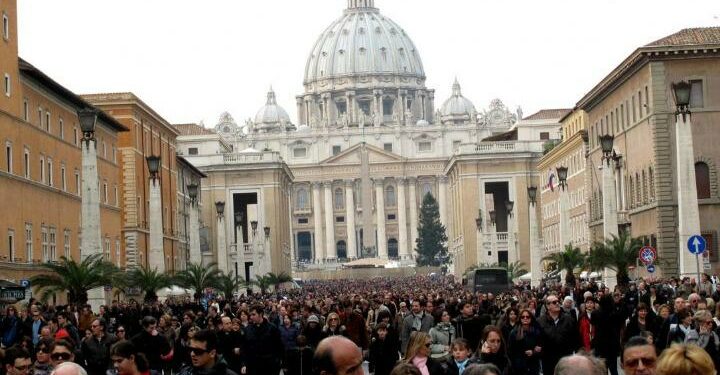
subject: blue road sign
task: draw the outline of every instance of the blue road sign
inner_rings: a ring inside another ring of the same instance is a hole
[[[697,255],[701,255],[705,251],[706,247],[706,240],[702,236],[698,235],[692,235],[688,240],[687,247],[691,254]]]
[[[649,264],[647,267],[647,272],[652,273],[656,272],[654,271],[656,270],[654,265],[653,264]]]

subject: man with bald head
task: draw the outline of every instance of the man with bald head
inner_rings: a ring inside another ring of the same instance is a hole
[[[322,340],[319,344],[315,352],[313,359],[313,375],[363,375],[363,356],[360,348],[352,341],[342,336],[332,336]]]
[[[88,375],[85,369],[81,366],[73,362],[64,362],[54,369],[51,375]]]
[[[607,370],[602,360],[595,357],[582,355],[572,355],[561,358],[555,368],[554,375],[607,375]]]

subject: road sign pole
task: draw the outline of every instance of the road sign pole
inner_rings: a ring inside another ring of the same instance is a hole
[[[701,280],[700,276],[701,272],[700,265],[699,254],[696,254],[695,257],[696,258],[697,272],[696,286],[697,288],[696,292],[699,292],[700,288],[699,290]]]

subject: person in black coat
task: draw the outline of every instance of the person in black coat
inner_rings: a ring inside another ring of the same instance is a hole
[[[479,343],[481,334],[486,325],[490,324],[489,318],[485,318],[481,319],[478,315],[475,315],[474,306],[469,302],[463,302],[459,304],[460,314],[454,321],[456,334],[458,338],[462,338],[467,339],[471,349],[477,348]]]
[[[232,321],[230,317],[226,316],[221,318],[222,329],[217,333],[218,343],[218,351],[222,356],[222,358],[227,364],[230,369],[239,374],[242,364],[242,353],[241,349],[243,344],[243,338],[242,331],[233,331],[232,326]]]
[[[379,323],[373,335],[369,349],[369,371],[377,375],[389,375],[399,359],[399,342],[388,336],[388,327],[386,323]]]
[[[495,326],[486,326],[482,333],[480,344],[475,356],[472,360],[473,363],[482,364],[492,364],[499,368],[502,374],[507,374],[510,369],[510,362],[508,358],[503,338],[501,329]]]
[[[591,321],[595,328],[595,336],[591,344],[597,357],[604,359],[611,375],[618,375],[617,364],[617,358],[620,354],[621,350],[620,339],[620,334],[625,323],[624,308],[621,306],[616,308],[613,298],[609,295],[605,295],[599,299],[599,309],[593,313]]]
[[[511,363],[512,374],[521,375],[538,375],[540,371],[540,356],[542,349],[540,338],[541,334],[536,322],[532,310],[525,309],[520,312],[520,323],[509,333],[508,352]]]
[[[313,348],[308,345],[306,337],[303,335],[299,335],[296,339],[297,346],[286,351],[283,363],[283,375],[312,375],[312,363],[314,352]]]
[[[550,294],[546,299],[546,314],[540,317],[538,321],[541,331],[542,350],[541,354],[543,373],[553,374],[559,358],[572,354],[579,346],[579,331],[574,319],[568,315],[563,313],[560,304],[559,298],[555,295]]]
[[[622,343],[626,343],[631,337],[641,335],[642,332],[646,331],[650,333],[655,337],[658,337],[660,329],[660,323],[658,323],[656,315],[652,311],[644,302],[640,302],[637,306],[635,313],[629,320],[624,332]]]
[[[268,321],[264,316],[264,307],[261,305],[255,305],[250,310],[250,323],[245,329],[245,340],[243,349],[246,370],[244,373],[248,375],[275,375],[279,374],[281,367],[281,361],[284,356],[284,348],[279,329]]]
[[[146,316],[142,321],[143,330],[132,338],[131,341],[140,352],[144,353],[148,361],[150,369],[161,373],[166,360],[169,360],[168,356],[172,350],[166,337],[160,334],[157,330],[157,322],[155,318],[151,316]]]

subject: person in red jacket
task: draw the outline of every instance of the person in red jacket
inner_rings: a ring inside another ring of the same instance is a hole
[[[596,332],[595,327],[592,322],[592,315],[595,310],[595,301],[592,297],[588,297],[585,301],[585,309],[580,312],[578,322],[579,331],[581,344],[581,348],[587,352],[590,353],[592,349],[594,337]]]

